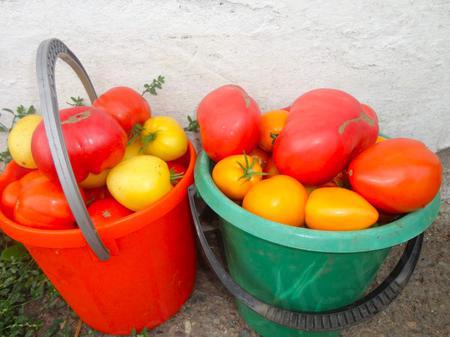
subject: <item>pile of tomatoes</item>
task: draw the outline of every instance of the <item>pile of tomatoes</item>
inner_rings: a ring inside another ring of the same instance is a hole
[[[332,89],[316,89],[301,95],[287,108],[261,114],[257,103],[240,86],[226,85],[211,92],[200,102],[197,113],[203,148],[212,160],[216,162],[212,172],[212,178],[217,186],[224,194],[247,210],[264,218],[287,225],[326,230],[351,230],[364,229],[426,206],[437,194],[441,185],[442,167],[438,157],[419,141],[405,138],[386,139],[379,136],[378,119],[374,110],[343,91]]]
[[[182,127],[173,118],[166,116],[152,116],[151,109],[147,101],[138,92],[126,87],[116,87],[104,93],[90,106],[77,106],[60,111],[60,118],[65,142],[74,174],[95,226],[103,225],[149,206],[167,194],[183,176],[188,161],[187,154],[189,143]],[[14,180],[3,189],[1,197],[1,207],[4,214],[22,225],[47,229],[68,229],[76,227],[75,220],[63,192],[58,179],[41,116],[37,115],[28,115],[17,122],[8,136],[8,147],[13,159],[2,175],[2,179]]]

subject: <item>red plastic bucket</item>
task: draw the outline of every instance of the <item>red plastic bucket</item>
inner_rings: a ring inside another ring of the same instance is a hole
[[[128,334],[134,328],[139,331],[145,327],[151,328],[160,324],[176,313],[191,294],[195,282],[196,264],[195,245],[186,189],[193,183],[193,171],[196,155],[191,144],[189,148],[188,168],[183,179],[176,185],[172,191],[156,203],[147,208],[98,229],[98,233],[112,255],[108,261],[100,261],[88,246],[79,229],[63,230],[44,230],[23,226],[10,220],[0,210],[0,226],[7,235],[23,244],[62,296],[83,321],[94,329],[110,334]],[[1,179],[0,192],[15,178],[10,174],[11,179]]]
[[[193,172],[196,156],[192,143],[184,159],[187,169],[183,178],[167,195],[147,208],[99,228],[94,228],[78,189],[64,142],[59,117],[55,85],[55,67],[58,57],[69,64],[80,78],[92,102],[97,98],[96,93],[88,76],[78,59],[60,40],[52,39],[41,43],[37,55],[37,77],[44,123],[52,155],[60,182],[79,228],[68,230],[47,230],[32,228],[13,222],[0,211],[0,228],[10,237],[22,243],[62,296],[83,321],[95,329],[110,334],[128,334],[134,329],[152,328],[160,324],[177,312],[190,295],[194,286],[196,269],[195,244],[188,201],[187,189],[193,182]],[[12,163],[0,178],[0,193],[11,182],[18,178],[20,168]]]

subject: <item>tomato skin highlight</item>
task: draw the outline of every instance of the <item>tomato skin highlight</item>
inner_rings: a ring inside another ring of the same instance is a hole
[[[64,138],[69,156],[76,180],[80,182],[87,178],[89,173],[98,174],[105,170],[114,166],[121,161],[124,154],[127,141],[127,136],[123,129],[113,117],[104,111],[99,109],[83,106],[60,110],[60,116]],[[53,161],[43,123],[41,122],[36,129],[33,135],[32,142],[32,150],[33,156],[38,168],[52,179],[57,179],[57,174]]]
[[[375,113],[367,105],[362,105],[352,96],[344,92],[333,89],[317,89],[300,96],[292,105],[285,125],[275,142],[273,150],[273,157],[279,171],[295,178],[305,185],[319,185],[331,180],[347,165],[351,158],[369,146],[375,143],[378,133],[378,121]]]
[[[421,142],[416,140],[404,138],[388,139],[374,145],[354,158],[350,164],[348,170],[349,180],[353,190],[365,197],[375,207],[387,213],[396,214],[407,213],[426,206],[435,196],[438,192],[442,181],[442,166],[438,157]]]
[[[135,124],[142,124],[151,117],[151,109],[146,99],[133,89],[126,87],[115,87],[110,89],[101,95],[93,104],[93,106],[104,110],[114,117],[123,128],[128,135]]]
[[[242,204],[243,208],[253,213],[269,220],[292,226],[304,226],[305,206],[308,195],[303,185],[293,178],[283,175],[278,175],[268,179],[262,180],[251,187],[245,196]]]
[[[95,201],[88,207],[88,212],[93,222],[96,227],[102,226],[117,220],[126,216],[132,213],[132,211],[122,205],[111,197],[107,197],[107,198]]]
[[[212,178],[217,186],[225,195],[234,200],[238,201],[242,200],[251,187],[262,179],[262,169],[257,158],[246,155],[234,155],[225,158],[218,162],[214,167],[212,173]],[[245,170],[241,167],[251,167],[251,174],[247,179],[245,176]]]
[[[260,110],[257,104],[241,87],[234,85],[225,85],[211,92],[203,98],[198,107],[197,112],[197,118],[199,125],[202,145],[205,151],[212,160],[216,162],[228,156],[251,152],[256,146],[259,140],[259,132]]]
[[[355,192],[339,187],[322,187],[313,190],[310,194],[307,202],[305,211],[306,217],[306,224],[308,228],[322,230],[339,231],[358,230],[370,227],[378,220],[379,215],[376,209],[360,195]]]

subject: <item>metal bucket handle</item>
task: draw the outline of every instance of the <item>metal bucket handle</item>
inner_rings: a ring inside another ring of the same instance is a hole
[[[197,208],[196,188],[193,184],[188,190],[189,201],[197,235],[204,253],[209,264],[220,281],[233,296],[252,310],[270,321],[292,329],[307,331],[331,331],[343,329],[369,319],[386,308],[398,296],[409,280],[419,259],[423,240],[423,234],[409,240],[399,261],[395,267],[382,283],[363,298],[342,308],[321,312],[299,312],[286,310],[263,302],[253,296],[238,285],[227,272],[212,250],[205,236]]]
[[[90,247],[99,259],[104,261],[109,259],[110,255],[108,250],[103,243],[98,234],[92,222],[80,193],[73,171],[70,161],[62,132],[55,83],[55,68],[56,62],[59,58],[66,62],[74,71],[82,83],[92,103],[97,97],[95,90],[85,70],[79,60],[67,46],[61,41],[57,39],[50,39],[42,42],[39,47],[37,52],[36,65],[37,79],[41,106],[45,129],[49,143],[51,153],[61,185],[76,221],[85,239]]]

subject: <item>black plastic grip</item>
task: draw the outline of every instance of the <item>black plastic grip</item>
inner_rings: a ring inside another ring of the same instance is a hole
[[[401,257],[394,269],[378,287],[361,299],[349,305],[333,310],[321,312],[298,312],[286,310],[263,302],[254,297],[238,285],[226,271],[213,252],[205,236],[197,210],[196,189],[193,184],[188,190],[190,207],[199,241],[208,262],[214,272],[225,287],[233,296],[255,312],[267,319],[288,328],[306,331],[330,331],[339,330],[369,319],[386,308],[398,296],[409,280],[419,259],[423,240],[423,234],[409,240]]]

